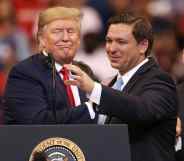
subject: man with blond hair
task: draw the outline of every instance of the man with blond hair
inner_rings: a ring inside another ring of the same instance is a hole
[[[66,86],[63,82],[63,80],[72,79],[72,74],[67,71],[62,65],[72,63],[75,54],[80,45],[80,31],[81,11],[75,8],[57,7],[53,7],[45,10],[40,13],[38,21],[38,28],[37,37],[39,49],[39,53],[32,56],[14,66],[10,72],[6,88],[4,100],[5,110],[5,124],[53,124],[57,123],[61,124],[78,123],[94,123],[96,120],[93,113],[91,110],[84,93],[75,86]]]

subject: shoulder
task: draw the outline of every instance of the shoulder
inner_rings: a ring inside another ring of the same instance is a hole
[[[179,96],[183,96],[184,94],[184,82],[181,83],[177,85],[177,89]]]
[[[159,67],[158,69],[153,69],[153,71],[152,71],[154,75],[154,77],[162,81],[165,81],[172,84],[176,87],[176,85],[175,81],[171,76],[170,74],[164,71]]]
[[[183,89],[184,91],[184,81],[182,82],[176,86],[180,89]]]
[[[149,79],[158,80],[169,82],[173,84],[175,84],[174,80],[168,73],[161,69],[159,65],[154,58],[149,58],[149,61],[144,65],[143,66],[143,70],[142,70],[143,72],[142,73],[144,77]]]
[[[35,69],[33,68],[37,68],[46,64],[46,60],[44,56],[41,54],[36,54],[34,55],[33,55],[26,59],[16,64],[13,68],[13,69],[17,69],[23,71],[28,69],[26,68],[30,69],[29,68]]]
[[[41,58],[42,58],[41,54],[35,54],[22,61],[18,63],[14,66],[14,68],[18,68],[29,67],[34,66],[36,64],[41,62]]]
[[[10,75],[15,75],[19,74],[24,75],[34,75],[38,73],[44,69],[46,65],[44,63],[44,59],[42,55],[40,54],[36,54],[32,56],[31,56],[28,58],[18,63],[14,66],[12,68],[9,75],[12,76]]]

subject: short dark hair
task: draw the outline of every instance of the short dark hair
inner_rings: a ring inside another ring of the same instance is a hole
[[[153,36],[153,30],[150,22],[145,18],[140,16],[136,16],[134,13],[130,12],[123,12],[120,14],[116,15],[112,17],[108,20],[108,28],[113,24],[117,24],[121,23],[124,24],[133,25],[133,32],[132,30],[133,35],[138,43],[146,39],[147,41],[148,39],[148,48],[145,53],[145,57],[146,56],[150,55],[152,48],[154,39]]]

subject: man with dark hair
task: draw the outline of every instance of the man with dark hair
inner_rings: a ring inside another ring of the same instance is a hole
[[[96,115],[99,115],[98,122],[100,124],[108,123],[113,124],[121,124],[125,123],[128,124],[132,161],[175,161],[174,154],[175,153],[174,148],[176,132],[175,129],[176,125],[177,107],[177,97],[175,84],[168,74],[162,71],[150,55],[153,43],[153,34],[151,25],[146,19],[134,15],[130,13],[122,13],[122,14],[115,16],[110,19],[106,38],[106,51],[112,66],[120,71],[118,74],[109,84],[110,87],[105,86],[93,81],[79,68],[73,65],[65,65],[65,67],[76,74],[74,80],[70,81],[65,81],[66,84],[70,84],[77,85],[89,94],[89,99],[98,106],[95,107]]]

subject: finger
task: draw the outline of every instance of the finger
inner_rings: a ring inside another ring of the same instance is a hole
[[[176,135],[177,137],[181,135],[182,130],[181,121],[179,117],[177,117],[176,130]]]
[[[73,80],[80,80],[81,76],[71,74],[70,78]]]
[[[66,67],[70,72],[76,74],[74,75],[82,76],[83,71],[78,67],[75,65],[69,64],[65,64],[64,67]]]
[[[68,80],[64,81],[65,85],[70,85],[79,86],[80,85],[78,81],[74,80]]]

